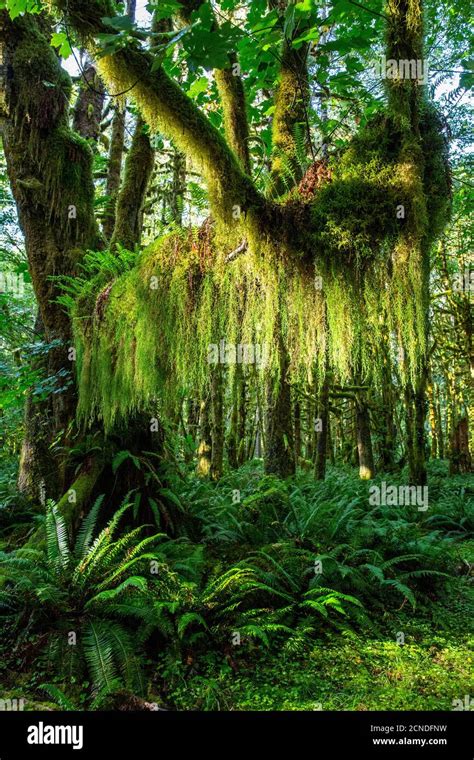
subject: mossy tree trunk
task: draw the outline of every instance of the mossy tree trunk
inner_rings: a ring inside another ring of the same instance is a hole
[[[111,240],[116,222],[116,210],[117,200],[121,182],[122,163],[124,148],[125,124],[125,110],[124,106],[121,102],[117,102],[114,107],[114,113],[112,121],[111,142],[110,141],[106,186],[106,194],[108,198],[104,212],[103,225],[103,231],[107,241]]]
[[[138,117],[130,147],[125,163],[123,181],[117,199],[115,217],[115,224],[110,244],[112,249],[118,244],[132,251],[140,244],[143,224],[143,212],[146,195],[154,164],[154,153],[146,127],[141,117]]]
[[[91,62],[84,69],[82,75],[79,94],[74,108],[73,119],[73,130],[79,134],[85,139],[89,140],[93,143],[97,143],[100,136],[101,126],[101,120],[105,96],[105,88],[102,81],[98,75],[96,68]]]
[[[223,470],[224,447],[224,367],[220,362],[212,369],[211,380],[211,466],[210,472],[212,479],[217,480],[222,476]]]
[[[170,212],[172,220],[180,227],[183,221],[183,214],[184,198],[186,187],[186,156],[180,151],[174,149],[173,158],[172,181],[172,186],[170,204]]]
[[[329,425],[330,384],[330,374],[328,366],[326,364],[317,401],[317,417],[315,421],[316,443],[316,449],[314,473],[316,480],[325,480],[327,456]]]
[[[276,94],[272,128],[273,155],[272,162],[273,195],[278,196],[286,192],[303,177],[304,170],[302,162],[309,147],[309,131],[308,112],[310,97],[307,60],[309,49],[308,43],[304,43],[297,47],[292,46],[291,39],[285,38],[282,47],[280,63],[280,76]],[[297,25],[293,34],[301,37],[305,31],[304,26]],[[281,10],[281,4],[276,5]]]
[[[27,433],[20,480],[34,499],[38,497],[37,486],[25,471],[36,459],[40,469],[49,468],[44,474],[47,497],[57,497],[64,488],[64,462],[62,457],[50,455],[48,465],[44,461],[45,445],[56,439],[66,443],[69,425],[74,417],[76,402],[74,355],[69,317],[55,301],[59,294],[58,287],[52,276],[75,274],[84,250],[97,248],[100,244],[93,211],[92,155],[88,143],[70,129],[68,104],[71,91],[70,77],[61,69],[58,58],[49,44],[51,29],[48,19],[28,15],[11,21],[7,13],[0,13],[0,42],[8,76],[4,84],[7,114],[0,124],[9,177],[18,212],[19,222],[24,235],[29,267],[45,339],[51,347],[47,359],[47,374],[54,379],[56,390],[50,397],[43,415],[44,433],[35,445],[36,412],[31,404],[31,428]]]
[[[299,399],[295,398],[293,405],[294,434],[294,442],[295,462],[297,467],[300,460],[302,451],[302,440],[301,417],[301,407]]]
[[[389,335],[384,337],[381,348],[381,370],[380,413],[374,422],[375,427],[379,437],[378,449],[380,465],[380,469],[386,472],[390,471],[394,468],[395,460],[396,432],[395,419],[395,404],[392,375],[393,369],[389,343]]]

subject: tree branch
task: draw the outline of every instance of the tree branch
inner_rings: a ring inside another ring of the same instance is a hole
[[[127,47],[99,60],[99,68],[103,77],[111,87],[130,91],[130,95],[136,102],[145,120],[151,127],[167,137],[200,168],[208,186],[213,212],[218,218],[231,222],[236,205],[244,213],[252,208],[259,209],[266,202],[239,166],[236,158],[219,132],[174,81],[160,68],[152,72],[154,57],[142,48]],[[50,4],[62,11],[69,22],[92,50],[94,57],[97,57],[97,46],[93,38],[100,33],[115,34],[116,30],[105,25],[101,18],[115,15],[112,5],[108,0],[98,0],[93,4],[84,0],[49,0]]]
[[[226,263],[230,263],[248,250],[248,241],[244,240],[243,242],[232,251],[226,255],[225,260]]]

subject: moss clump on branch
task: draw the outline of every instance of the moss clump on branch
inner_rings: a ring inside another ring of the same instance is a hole
[[[118,419],[144,409],[157,409],[178,402],[186,392],[203,393],[209,378],[209,345],[225,343],[266,345],[267,364],[257,370],[276,378],[279,372],[278,351],[274,344],[278,318],[289,357],[289,380],[310,379],[316,362],[322,362],[327,342],[332,363],[344,377],[349,377],[356,363],[363,369],[372,368],[374,342],[391,328],[401,337],[412,367],[424,350],[425,320],[422,266],[428,239],[426,208],[437,214],[430,235],[444,226],[450,203],[436,201],[440,189],[448,187],[442,136],[435,142],[430,137],[432,129],[439,135],[437,118],[428,110],[421,121],[423,135],[426,128],[424,174],[405,159],[397,129],[383,118],[370,123],[333,167],[332,181],[319,188],[309,205],[313,219],[314,260],[309,262],[289,257],[286,248],[247,223],[248,252],[227,264],[224,258],[229,244],[218,231],[179,232],[158,241],[141,254],[132,270],[109,284],[103,281],[76,310],[76,333],[80,348],[80,413],[84,418],[101,417],[108,428]],[[401,218],[396,217],[399,206],[405,211]],[[317,276],[322,275],[320,290]]]
[[[149,54],[131,46],[101,59],[101,73],[115,92],[129,89],[150,127],[168,136],[200,168],[206,180],[217,224],[212,240],[192,231],[159,240],[139,257],[134,268],[111,283],[102,283],[94,304],[77,303],[75,325],[80,351],[80,414],[85,418],[101,417],[107,427],[137,411],[174,403],[186,392],[200,393],[209,380],[208,347],[221,341],[267,345],[269,362],[259,370],[277,379],[281,368],[276,335],[288,352],[288,380],[308,379],[328,347],[330,362],[344,379],[357,367],[363,372],[374,361],[374,343],[390,329],[397,336],[407,355],[407,368],[416,374],[426,351],[429,248],[449,214],[449,185],[440,123],[424,103],[424,89],[415,81],[398,79],[388,82],[388,113],[369,122],[333,162],[330,177],[309,196],[294,190],[276,204],[262,198],[222,136],[161,68],[152,72]],[[396,59],[422,56],[422,22],[419,0],[388,0],[387,55]],[[291,155],[294,126],[304,120],[305,82],[290,83],[292,67],[282,65],[277,100],[290,96],[295,108],[288,123],[277,101],[274,128],[275,157]],[[92,10],[76,0],[63,8],[78,31],[89,40],[104,29],[102,20],[107,3],[97,0]],[[226,254],[245,237],[247,253],[226,264]],[[322,291],[314,281],[322,276]],[[298,54],[288,48],[285,55]]]

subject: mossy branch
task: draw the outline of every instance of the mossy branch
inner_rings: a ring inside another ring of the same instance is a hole
[[[222,107],[225,135],[229,145],[239,160],[241,166],[246,174],[251,175],[251,165],[249,147],[249,128],[247,115],[245,91],[239,67],[237,54],[234,52],[229,55],[229,65],[221,69],[214,69],[214,75]],[[179,16],[181,23],[190,24],[192,12],[198,9],[201,4],[201,0],[182,0]],[[219,26],[214,15],[213,18],[213,29],[217,30]]]
[[[228,142],[238,159],[243,170],[250,176],[251,168],[249,145],[249,133],[244,86],[238,71],[237,57],[234,53],[231,58],[231,62],[228,68],[215,70],[214,74],[220,97],[223,113],[225,133]]]
[[[213,213],[219,218],[230,222],[236,205],[245,213],[252,208],[260,208],[265,202],[249,177],[244,174],[234,154],[218,130],[162,68],[152,71],[154,57],[145,49],[128,47],[100,59],[99,68],[102,75],[113,91],[128,91],[137,104],[144,118],[151,128],[166,136],[201,169],[208,186]],[[93,38],[100,33],[115,33],[114,29],[103,24],[102,17],[115,16],[112,4],[106,0],[97,0],[93,2],[82,0],[50,0],[51,5],[64,13],[67,20],[76,30],[92,50],[94,58],[98,52]]]

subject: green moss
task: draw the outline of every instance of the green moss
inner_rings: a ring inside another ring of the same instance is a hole
[[[248,252],[228,265],[224,254],[236,239],[234,229],[226,238],[219,229],[210,237],[198,232],[180,232],[158,241],[142,254],[133,269],[111,285],[99,316],[93,300],[101,301],[100,290],[90,291],[76,316],[81,374],[80,414],[83,418],[100,417],[109,429],[117,419],[144,409],[157,411],[163,403],[172,407],[187,393],[203,394],[209,379],[208,351],[211,343],[249,343],[267,346],[269,363],[257,371],[278,381],[280,368],[277,338],[280,329],[289,356],[289,381],[311,380],[315,366],[322,363],[328,345],[332,365],[347,379],[356,365],[373,375],[377,370],[376,342],[392,329],[405,350],[407,369],[415,376],[427,344],[426,256],[434,234],[444,226],[448,204],[437,201],[437,193],[447,182],[442,140],[434,141],[430,135],[438,123],[431,113],[424,142],[416,148],[411,137],[407,146],[391,121],[379,118],[367,126],[335,163],[331,182],[320,188],[311,204],[313,262],[290,256],[288,247],[262,234],[260,223],[249,215],[244,223],[249,245]],[[432,227],[428,222],[427,208],[439,213]],[[317,274],[322,276],[322,291],[315,287]],[[397,218],[397,208],[403,206],[404,218]],[[431,154],[425,164],[423,148]],[[235,367],[229,366],[229,382]],[[95,314],[88,322],[83,316]]]
[[[306,131],[307,110],[309,106],[309,93],[307,63],[307,54],[308,48],[306,44],[296,49],[285,41],[281,58],[281,63],[275,100],[275,106],[272,125],[272,182],[271,195],[278,196],[285,192],[286,186],[285,178],[288,174],[292,180],[291,184],[298,182],[302,175],[301,159],[298,141],[298,134],[304,135]],[[307,137],[300,138],[300,144],[304,145]],[[299,34],[303,34],[304,29],[299,28]]]
[[[81,242],[97,238],[93,212],[94,187],[92,181],[92,154],[88,143],[70,129],[68,107],[72,87],[69,75],[59,66],[55,52],[42,32],[36,17],[26,15],[17,19],[15,23],[20,31],[12,59],[13,74],[16,90],[15,128],[18,134],[18,148],[23,150],[25,143],[35,171],[41,175],[41,186],[33,190],[42,203],[47,197],[49,217],[46,221],[53,223],[59,242],[70,247],[71,241]]]
[[[101,59],[101,73],[115,91],[130,87],[149,125],[169,136],[199,167],[207,182],[217,220],[212,240],[192,231],[158,241],[140,256],[134,269],[112,284],[100,310],[88,303],[86,317],[79,307],[76,316],[80,363],[80,413],[84,418],[101,417],[107,427],[136,411],[176,403],[185,392],[202,393],[209,379],[208,346],[220,342],[266,344],[269,364],[260,371],[278,381],[279,371],[279,331],[289,356],[289,381],[310,380],[316,364],[321,363],[328,346],[330,362],[343,378],[349,378],[355,366],[376,372],[378,340],[392,330],[406,354],[405,367],[415,379],[427,350],[429,249],[446,222],[449,206],[449,181],[439,119],[424,103],[424,91],[415,82],[390,80],[387,116],[373,118],[333,162],[330,181],[322,185],[308,203],[294,191],[277,204],[263,202],[222,137],[162,70],[143,74],[143,53],[129,49]],[[284,59],[279,83],[274,123],[275,157],[296,155],[294,127],[304,112],[304,95],[294,79],[297,74]],[[422,57],[422,28],[419,0],[388,0],[387,57],[404,58]],[[246,237],[249,250],[230,264],[225,262],[225,254]],[[322,276],[322,292],[315,287],[315,276]],[[242,211],[238,220],[233,218],[234,203]],[[292,101],[291,114],[283,105]]]

